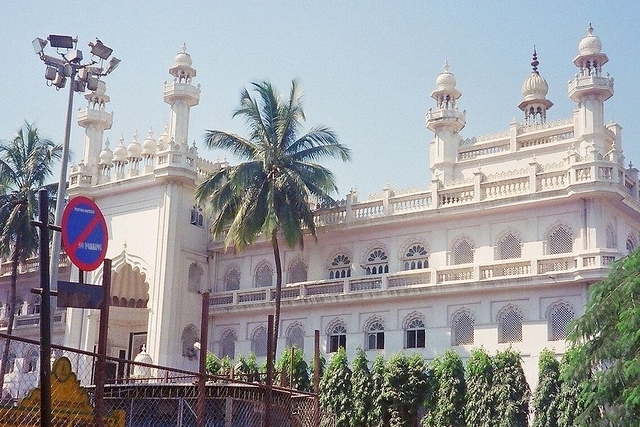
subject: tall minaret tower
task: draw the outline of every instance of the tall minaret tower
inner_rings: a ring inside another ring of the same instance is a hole
[[[431,97],[436,101],[436,110],[429,109],[426,118],[426,127],[435,133],[434,138],[430,143],[430,168],[435,179],[446,181],[453,179],[453,169],[457,156],[459,143],[461,139],[459,132],[466,125],[465,112],[459,112],[456,103],[462,94],[456,87],[456,78],[449,70],[449,65],[445,62],[443,70],[437,78],[436,83],[436,89],[431,93]]]
[[[575,115],[576,119],[576,139],[580,140],[580,151],[584,154],[589,146],[595,145],[596,150],[602,153],[606,152],[604,133],[604,102],[614,94],[613,78],[602,75],[602,67],[608,60],[607,54],[602,53],[602,45],[600,39],[594,35],[592,27],[590,23],[586,35],[579,43],[579,54],[573,61],[579,70],[574,79],[568,83],[568,91],[570,98],[578,104]]]
[[[539,62],[537,59],[537,53],[534,47],[531,65],[532,67],[532,72],[523,84],[522,89],[523,101],[517,106],[524,112],[525,124],[529,125],[536,124],[544,124],[546,121],[546,113],[553,105],[552,101],[545,99],[548,92],[548,85],[545,79],[539,74],[538,69]]]
[[[113,121],[113,113],[109,113],[105,111],[105,106],[111,100],[106,93],[106,83],[99,80],[97,89],[85,95],[88,102],[87,108],[82,109],[78,112],[77,121],[80,126],[85,128],[84,145],[82,161],[88,167],[97,169],[100,159],[100,155],[103,145],[103,136],[105,130],[111,129]]]
[[[177,144],[183,146],[188,145],[188,138],[189,118],[190,108],[198,104],[200,96],[200,88],[191,84],[192,78],[196,76],[196,71],[192,66],[192,60],[190,55],[186,51],[186,46],[183,46],[182,51],[176,55],[174,65],[168,71],[174,78],[173,82],[169,83],[165,83],[164,94],[164,101],[170,105],[171,109],[169,121],[169,133],[170,137]]]

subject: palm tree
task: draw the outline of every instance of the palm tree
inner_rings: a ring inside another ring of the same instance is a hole
[[[11,261],[11,271],[10,294],[8,304],[8,321],[6,333],[11,336],[16,310],[16,288],[19,263],[23,262],[38,250],[38,235],[36,229],[30,223],[37,211],[37,190],[44,185],[47,178],[51,175],[53,162],[61,157],[62,147],[46,139],[40,138],[37,128],[32,124],[25,122],[23,128],[19,129],[13,140],[0,142],[0,256],[9,256]],[[8,338],[4,343],[0,365],[0,394],[3,390],[4,376],[6,372],[10,345]]]
[[[246,88],[241,93],[240,106],[232,115],[244,117],[250,132],[248,138],[216,130],[207,130],[205,136],[205,144],[210,148],[226,149],[241,159],[240,164],[225,167],[209,176],[196,190],[196,198],[201,202],[208,201],[213,213],[212,232],[215,238],[226,232],[224,244],[226,250],[231,246],[240,251],[263,235],[270,240],[275,260],[276,276],[274,319],[274,344],[271,350],[275,361],[277,352],[282,280],[282,267],[278,239],[280,234],[288,246],[292,248],[299,244],[302,249],[304,233],[317,236],[311,203],[336,204],[330,195],[337,191],[332,172],[315,161],[336,156],[344,161],[350,160],[350,150],[339,143],[333,131],[325,127],[316,127],[299,137],[305,117],[302,107],[301,94],[297,82],[293,80],[289,98],[285,103],[270,82],[251,83],[257,95],[254,99]]]

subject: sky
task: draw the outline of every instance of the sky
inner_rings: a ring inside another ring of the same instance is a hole
[[[201,156],[213,160],[232,157],[205,147],[202,141],[206,128],[248,135],[242,118],[231,118],[243,88],[256,81],[271,81],[285,97],[294,78],[303,86],[306,130],[319,125],[329,126],[352,151],[352,162],[329,161],[325,163],[335,174],[340,200],[353,188],[358,188],[360,201],[390,185],[391,189],[427,188],[430,181],[428,147],[433,134],[425,128],[425,112],[436,104],[430,97],[444,62],[448,61],[462,95],[457,105],[467,113],[467,126],[460,132],[464,138],[506,130],[513,119],[523,122],[523,114],[517,107],[521,99],[521,85],[530,73],[532,48],[537,48],[540,72],[549,84],[548,98],[554,103],[547,116],[548,121],[569,118],[576,105],[567,97],[567,83],[578,71],[572,61],[590,22],[610,61],[603,67],[614,79],[616,93],[605,105],[605,122],[614,121],[622,125],[625,160],[640,165],[640,116],[637,106],[640,99],[639,1],[568,1],[538,2],[502,1],[388,1],[338,0],[222,1],[111,0],[102,2],[33,0],[4,2],[0,16],[0,139],[10,139],[25,121],[36,124],[41,136],[63,143],[68,91],[46,86],[44,65],[33,51],[31,40],[53,34],[78,36],[78,47],[89,57],[87,43],[98,37],[123,62],[105,81],[111,101],[105,109],[114,112],[114,127],[105,133],[113,149],[122,135],[126,146],[137,132],[140,143],[152,128],[156,137],[164,131],[169,115],[169,106],[163,102],[163,83],[171,78],[167,71],[184,44],[198,72],[192,83],[201,85],[200,104],[191,110],[189,139],[196,142]],[[81,94],[75,94],[71,140],[72,164],[81,161],[83,130],[75,121],[75,111],[87,105]]]

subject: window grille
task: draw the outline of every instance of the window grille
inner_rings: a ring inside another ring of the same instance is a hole
[[[341,347],[346,350],[346,338],[347,330],[343,324],[338,324],[332,328],[329,337],[329,348],[328,352],[331,353],[335,352]]]
[[[229,268],[225,273],[223,279],[224,289],[227,291],[237,290],[240,289],[240,271],[236,268]]]
[[[562,340],[566,338],[566,332],[568,324],[575,318],[575,313],[572,307],[563,303],[556,306],[551,312],[549,316],[549,341]]]
[[[520,239],[512,233],[510,233],[501,239],[498,245],[499,251],[500,259],[504,260],[506,259],[521,258],[521,247],[522,247]]]
[[[367,349],[370,350],[384,349],[384,327],[382,323],[378,321],[375,321],[370,324],[367,330]]]
[[[522,314],[514,309],[508,309],[500,315],[498,322],[499,322],[499,342],[502,343],[522,342]]]
[[[298,259],[293,262],[290,266],[289,271],[289,278],[288,282],[291,283],[307,282],[307,267],[302,260]]]
[[[412,270],[417,269],[428,268],[428,253],[423,245],[417,244],[413,244],[406,252],[404,258],[404,270]]]
[[[366,262],[365,271],[366,275],[379,274],[388,273],[388,257],[385,251],[381,249],[374,249],[369,255]]]
[[[235,331],[228,331],[221,337],[220,348],[220,358],[226,357],[228,356],[231,360],[235,359],[235,345],[237,338]]]
[[[203,218],[202,207],[194,205],[191,210],[190,213],[190,223],[199,227],[203,227]]]
[[[406,349],[415,348],[425,348],[425,327],[424,323],[421,319],[415,318],[408,323],[406,330]]]
[[[297,323],[292,325],[287,332],[286,342],[286,346],[290,348],[295,347],[301,350],[304,350],[304,331],[303,326]]]
[[[474,255],[474,249],[472,244],[468,240],[464,239],[455,244],[452,251],[453,255],[453,264],[456,265],[460,264],[473,263]]]
[[[336,279],[340,278],[351,277],[351,260],[347,255],[341,254],[335,257],[331,263],[329,271],[329,279]]]
[[[465,311],[455,314],[452,320],[452,345],[456,346],[463,345],[470,345],[474,344],[474,334],[475,330],[474,325],[474,319]]]
[[[255,287],[271,287],[273,284],[273,271],[270,265],[266,263],[263,263],[257,268],[256,273],[256,278]]]
[[[632,235],[629,235],[626,241],[626,247],[627,253],[631,253],[636,247],[637,246],[637,242],[636,238]]]
[[[251,347],[252,352],[258,357],[262,357],[267,356],[267,332],[266,328],[262,326],[255,330],[252,338]]]
[[[612,249],[618,248],[617,247],[617,236],[615,230],[612,225],[608,225],[606,231],[606,247]]]
[[[195,293],[201,292],[201,284],[202,278],[204,273],[202,268],[195,262],[190,265],[188,273],[188,291]]]
[[[25,372],[30,373],[36,372],[38,371],[39,355],[40,354],[31,352],[26,356],[25,371]]]
[[[36,295],[32,297],[29,311],[29,314],[38,314],[40,313],[41,303],[41,297],[38,295]]]
[[[573,251],[573,239],[571,230],[565,226],[559,226],[551,232],[548,236],[548,240],[549,254],[556,254],[569,253]]]

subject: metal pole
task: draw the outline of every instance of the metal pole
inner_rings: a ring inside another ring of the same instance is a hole
[[[274,366],[273,356],[274,326],[274,315],[268,315],[267,340],[267,363],[265,399],[264,423],[263,424],[264,427],[271,427],[271,402],[272,394],[273,372],[273,364]]]
[[[197,423],[198,427],[205,427],[206,419],[206,364],[208,333],[209,305],[209,292],[204,292],[202,296],[201,323],[201,329],[199,363],[199,377],[198,386],[197,409]]]
[[[46,189],[40,189],[38,194],[39,198],[39,223],[40,233],[39,248],[40,256],[41,300],[40,323],[40,341],[41,339],[40,351],[40,427],[48,427],[51,425],[51,328],[50,317],[51,313],[50,300],[50,283],[49,270],[45,267],[49,262],[50,252],[49,254],[48,194]]]
[[[314,426],[320,426],[319,401],[319,393],[320,371],[320,331],[315,329],[314,334],[314,367],[313,388],[315,396],[314,397]]]
[[[95,382],[95,399],[96,421],[96,427],[102,427],[104,424],[103,418],[104,416],[104,408],[103,401],[104,397],[106,358],[106,352],[108,333],[109,312],[112,260],[110,259],[105,259],[103,265],[103,300],[100,312],[98,344],[98,362],[96,367]]]

